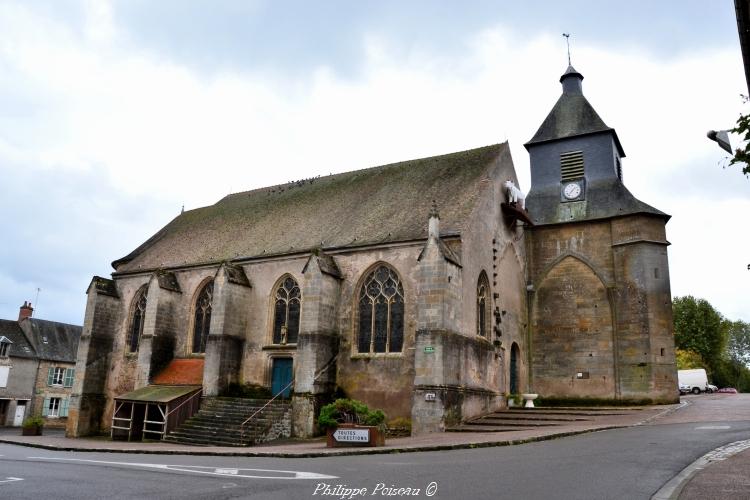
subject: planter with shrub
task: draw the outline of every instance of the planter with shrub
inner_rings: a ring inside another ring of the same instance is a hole
[[[318,420],[318,426],[327,433],[327,447],[364,446],[383,446],[385,442],[385,414],[380,410],[370,410],[367,405],[357,400],[345,399],[337,399],[336,401],[321,408]]]
[[[42,432],[44,424],[44,419],[38,415],[33,417],[29,417],[24,420],[22,424],[22,435],[27,436],[35,436],[42,435]]]

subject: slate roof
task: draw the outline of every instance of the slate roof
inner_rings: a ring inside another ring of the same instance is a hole
[[[601,219],[636,214],[646,214],[660,217],[669,220],[671,216],[635,198],[625,186],[617,179],[587,184],[586,191],[585,211],[571,219],[565,211],[568,207],[560,202],[560,187],[554,187],[543,190],[536,190],[526,198],[526,207],[535,225],[542,225],[587,220]]]
[[[12,342],[12,343],[9,349],[9,356],[13,357],[28,358],[34,359],[37,355],[32,343],[27,338],[17,321],[5,320],[0,320],[0,336],[5,337]]]
[[[583,94],[576,92],[563,92],[560,97],[531,140],[525,144],[526,149],[531,145],[560,139],[605,132],[612,133],[621,156],[625,156],[624,152],[614,129],[607,126]],[[578,78],[582,80],[583,76],[570,66],[560,80],[567,78]]]
[[[111,263],[118,273],[218,262],[240,258],[277,255],[307,251],[427,238],[427,221],[433,199],[440,209],[442,234],[460,234],[482,191],[481,181],[488,178],[491,167],[499,162],[512,165],[507,142],[471,150],[322,177],[229,195],[214,205],[184,212],[127,256]]]
[[[30,328],[31,334],[31,338],[38,356],[40,359],[72,363],[76,362],[78,344],[82,331],[82,327],[68,324],[32,318],[22,320],[21,324],[27,324]]]

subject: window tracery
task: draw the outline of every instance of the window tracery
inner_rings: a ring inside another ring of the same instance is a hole
[[[359,353],[370,353],[401,352],[403,347],[404,313],[404,293],[402,283],[396,272],[386,265],[381,265],[367,276],[360,290],[358,301],[358,308],[357,341]]]
[[[477,321],[477,333],[478,335],[486,338],[488,329],[488,314],[489,282],[486,273],[482,271],[479,277],[477,287],[477,305],[476,309]]]
[[[274,344],[296,344],[298,339],[300,319],[301,301],[301,293],[299,285],[291,276],[287,276],[276,289],[275,296],[273,336],[272,340]]]
[[[142,286],[136,294],[134,301],[133,308],[129,340],[129,351],[133,353],[137,352],[139,347],[139,342],[143,332],[145,318],[145,314],[147,302],[147,286]]]
[[[196,300],[192,349],[192,353],[205,353],[207,339],[210,332],[210,327],[212,307],[213,291],[214,285],[213,280],[205,284]]]

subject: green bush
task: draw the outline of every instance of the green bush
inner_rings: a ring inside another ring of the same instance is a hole
[[[26,429],[36,427],[41,427],[45,424],[44,419],[40,416],[32,416],[34,417],[29,417],[24,420],[21,426]]]
[[[321,429],[334,429],[344,423],[372,426],[380,426],[385,420],[385,414],[380,410],[370,410],[367,405],[359,401],[350,399],[338,399],[332,403],[322,407],[318,419],[318,424]]]

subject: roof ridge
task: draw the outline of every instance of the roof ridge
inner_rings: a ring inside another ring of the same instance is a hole
[[[303,182],[311,180],[321,180],[334,178],[338,176],[384,168],[393,167],[409,163],[450,157],[480,150],[507,145],[509,141],[499,143],[491,144],[465,150],[439,154],[430,156],[416,158],[357,169],[323,175],[267,186],[229,194],[220,199],[216,204],[221,202],[228,198],[240,195],[266,191],[295,184],[299,182]],[[198,207],[191,210],[197,210],[205,207]]]

